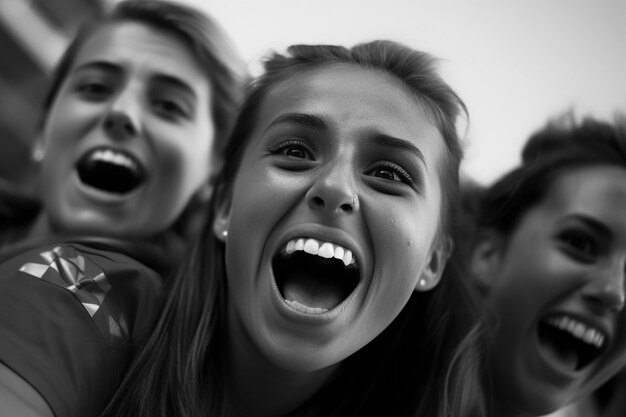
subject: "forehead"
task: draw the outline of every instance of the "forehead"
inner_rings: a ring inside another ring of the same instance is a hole
[[[197,81],[205,78],[204,73],[196,58],[192,54],[189,46],[178,36],[173,32],[156,28],[147,24],[133,21],[115,21],[103,25],[90,34],[79,49],[73,63],[72,68],[98,61],[112,62],[121,66],[131,66],[148,71],[156,71],[186,79]]]
[[[552,184],[545,199],[546,205],[556,208],[567,210],[593,211],[599,214],[608,214],[618,210],[622,212],[626,207],[626,168],[607,165],[603,166],[590,166],[566,171],[557,177]]]
[[[431,166],[438,160],[443,152],[444,144],[443,138],[424,107],[415,96],[401,81],[390,74],[375,70],[365,69],[353,64],[333,64],[293,76],[275,86],[265,97],[259,119],[261,125],[266,124],[281,114],[288,113],[297,113],[312,114],[319,116],[327,123],[330,130],[339,133],[354,133],[357,137],[359,132],[377,131],[391,136],[408,140],[421,149]]]
[[[582,217],[590,219],[602,224],[620,241],[626,244],[626,217],[622,214],[626,208],[626,168],[605,165],[574,168],[559,174],[550,185],[544,198],[524,214],[522,224],[533,224],[532,230],[543,232],[552,224],[558,224],[568,218],[573,217]],[[526,230],[523,226],[517,229]]]

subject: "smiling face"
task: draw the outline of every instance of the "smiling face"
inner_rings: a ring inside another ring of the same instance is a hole
[[[41,142],[45,156],[42,162],[43,195],[47,220],[54,230],[136,237],[144,237],[162,232],[176,220],[192,196],[208,177],[214,129],[211,117],[210,86],[200,67],[183,41],[171,34],[140,23],[126,21],[110,23],[100,28],[84,42],[56,96],[43,128]]]
[[[626,319],[623,311],[626,268],[626,219],[623,214],[626,207],[626,169],[608,166],[592,166],[566,172],[556,179],[541,202],[528,211],[507,239],[493,235],[479,245],[477,260],[481,261],[483,278],[491,283],[490,302],[500,322],[494,336],[491,368],[495,374],[495,384],[506,408],[525,415],[546,414],[590,392],[626,363]]]
[[[234,183],[230,205],[226,203],[214,224],[216,233],[227,228],[226,258],[229,292],[229,322],[237,344],[258,353],[280,368],[304,372],[321,369],[337,363],[361,348],[386,328],[401,310],[415,289],[426,290],[436,286],[446,255],[437,238],[441,206],[439,170],[445,147],[442,137],[426,115],[422,107],[394,77],[355,66],[338,64],[294,76],[274,87],[265,98]]]

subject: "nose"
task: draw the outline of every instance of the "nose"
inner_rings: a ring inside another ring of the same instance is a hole
[[[600,276],[592,277],[591,281],[583,290],[583,297],[591,304],[604,311],[616,313],[621,311],[624,307],[626,294],[625,285],[626,275],[625,277],[624,266],[621,262],[620,265],[614,265],[602,271]]]
[[[133,97],[131,92],[121,92],[114,100],[111,104],[106,115],[104,122],[104,129],[113,139],[122,140],[134,137],[139,133],[139,107],[140,103]]]
[[[329,168],[321,173],[313,185],[308,191],[306,197],[308,206],[314,210],[323,212],[327,214],[351,214],[360,210],[360,203],[352,175],[350,171],[349,164],[345,162]]]

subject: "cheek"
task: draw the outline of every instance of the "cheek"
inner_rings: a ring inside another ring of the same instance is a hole
[[[572,285],[576,283],[582,270],[576,267],[577,263],[570,261],[553,248],[538,241],[534,244],[510,246],[507,252],[507,256],[502,260],[500,284],[502,291],[513,293],[518,292],[521,296],[542,298],[547,297],[555,297],[570,290]]]
[[[210,149],[206,142],[190,142],[186,144],[177,143],[172,141],[162,141],[157,150],[157,160],[155,164],[155,168],[160,176],[162,182],[172,193],[182,195],[186,200],[198,189],[209,176],[210,168]]]
[[[75,135],[84,133],[95,124],[99,122],[106,112],[106,105],[102,103],[90,103],[79,100],[71,96],[71,93],[61,91],[46,116],[45,123],[48,139],[49,140],[70,141],[79,139]],[[68,137],[68,134],[74,135]]]
[[[371,233],[376,259],[376,267],[383,278],[390,277],[394,279],[383,279],[381,285],[386,286],[387,296],[405,300],[411,294],[424,267],[435,233],[434,228],[417,222],[414,215],[402,215],[402,211],[396,209],[396,214],[370,222]],[[392,214],[394,211],[385,211]]]
[[[528,248],[516,248],[510,247],[508,256],[504,258],[498,273],[494,280],[494,284],[491,295],[491,301],[501,317],[509,317],[518,321],[532,321],[539,314],[571,290],[568,284],[570,273],[565,271],[554,259],[550,257],[546,250],[536,250]]]
[[[246,217],[241,221],[248,222],[252,225],[260,223],[257,219],[265,219],[264,223],[271,224],[279,218],[284,216],[299,204],[307,204],[304,200],[307,187],[310,183],[308,177],[291,173],[283,173],[279,170],[272,170],[264,169],[262,165],[258,168],[252,162],[248,170],[239,176],[234,191],[234,204],[238,204],[243,212],[247,210]]]
[[[46,158],[55,151],[55,147],[66,145],[72,146],[71,141],[77,141],[76,133],[72,133],[77,130],[77,126],[78,122],[76,117],[70,117],[66,107],[59,107],[57,106],[50,111],[46,118],[43,133],[43,137],[46,149]]]

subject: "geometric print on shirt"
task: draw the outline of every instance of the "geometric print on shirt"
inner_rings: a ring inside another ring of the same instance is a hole
[[[72,248],[67,246],[58,246],[40,253],[37,262],[28,262],[21,267],[19,271],[64,288],[72,293],[79,300],[98,328],[103,337],[111,344],[122,338],[128,339],[128,327],[121,310],[109,302],[105,304],[107,300],[107,295],[111,289],[111,284],[102,269],[91,261],[87,260]]]

